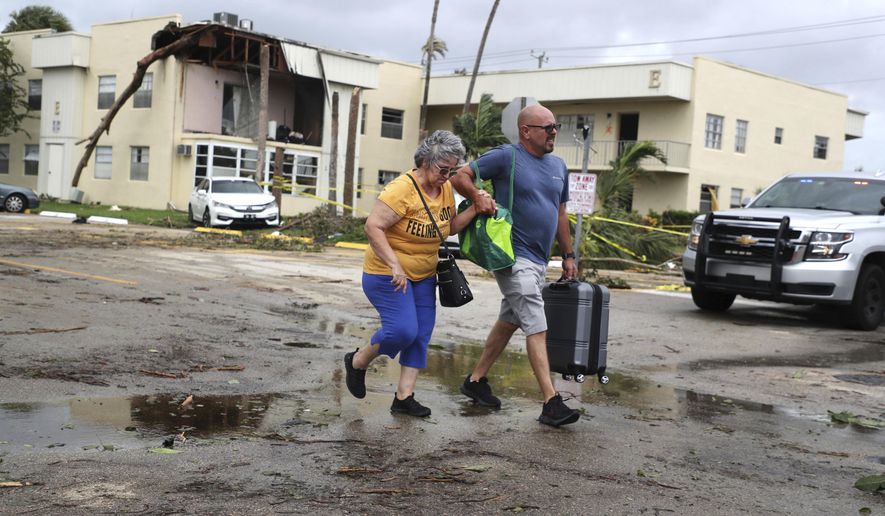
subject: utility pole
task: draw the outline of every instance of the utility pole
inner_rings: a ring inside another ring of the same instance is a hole
[[[541,54],[537,55],[534,54],[534,50],[531,50],[530,53],[531,57],[538,59],[538,69],[542,69],[542,63],[545,63],[549,61],[549,58],[546,57],[546,51],[542,52]]]

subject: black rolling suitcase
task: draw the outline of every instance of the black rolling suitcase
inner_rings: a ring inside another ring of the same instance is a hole
[[[548,328],[547,333],[547,348],[551,371],[562,374],[566,380],[573,378],[579,382],[583,382],[585,375],[596,374],[602,384],[608,383],[608,378],[605,374],[607,357],[607,345],[610,298],[609,290],[604,286],[575,281],[557,281],[546,285],[542,291]]]

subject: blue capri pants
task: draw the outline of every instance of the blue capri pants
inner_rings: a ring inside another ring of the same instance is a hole
[[[381,326],[370,339],[370,344],[380,344],[379,353],[394,358],[399,352],[399,361],[401,365],[421,369],[426,367],[428,346],[435,325],[436,303],[436,279],[435,274],[418,282],[409,280],[406,292],[394,291],[394,286],[391,282],[393,276],[385,275],[368,274],[364,272],[362,276],[362,287],[366,296],[378,312],[381,320]]]

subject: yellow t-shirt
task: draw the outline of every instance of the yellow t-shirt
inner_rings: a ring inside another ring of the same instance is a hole
[[[402,217],[384,233],[409,279],[417,281],[435,274],[438,257],[438,250],[441,242],[428,216],[414,185],[407,175],[414,174],[414,170],[402,174],[385,186],[378,199]],[[452,185],[448,181],[442,185],[442,192],[434,200],[422,188],[422,193],[443,237],[448,237],[450,230],[450,220],[455,214],[455,203]],[[390,275],[393,271],[368,247],[364,259],[364,272],[371,274]]]

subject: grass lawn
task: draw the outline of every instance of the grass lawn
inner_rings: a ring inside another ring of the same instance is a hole
[[[194,226],[187,219],[187,213],[170,210],[157,210],[138,208],[120,207],[120,211],[112,211],[110,206],[72,203],[47,200],[42,200],[37,212],[48,211],[74,213],[79,217],[100,216],[127,219],[129,223],[174,228],[189,228]]]

